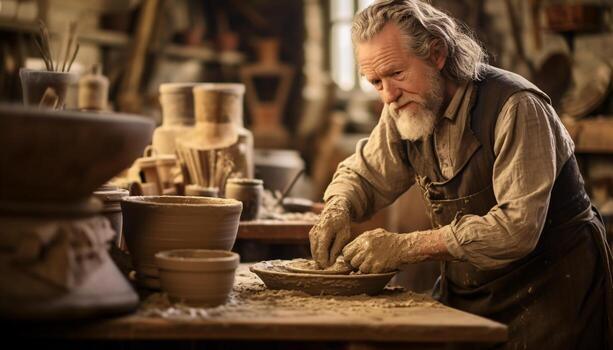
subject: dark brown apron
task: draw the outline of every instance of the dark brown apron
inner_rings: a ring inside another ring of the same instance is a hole
[[[605,233],[601,218],[592,207],[574,156],[572,156],[560,171],[552,190],[546,221],[537,246],[530,254],[500,269],[480,270],[468,263],[455,261],[442,263],[441,274],[434,291],[437,298],[447,305],[501,322],[509,326],[509,341],[492,347],[504,349],[605,349],[613,344],[613,281],[611,251],[605,239]],[[519,76],[488,66],[484,80],[476,82],[472,100],[470,121],[455,126],[463,129],[461,139],[457,140],[462,146],[452,157],[456,166],[451,177],[446,180],[439,169],[432,136],[424,141],[408,142],[406,147],[408,162],[417,174],[417,182],[424,196],[433,227],[442,227],[467,214],[484,216],[497,204],[492,185],[492,172],[494,161],[493,143],[495,124],[502,106],[511,95],[519,91],[529,91],[548,101],[548,97],[529,82]],[[472,344],[466,348],[478,348]]]
[[[434,291],[435,297],[447,305],[506,324],[509,328],[509,342],[482,348],[522,349],[607,349],[605,338],[613,345],[611,325],[613,325],[613,285],[611,268],[613,264],[611,253],[604,236],[604,226],[595,209],[589,207],[578,215],[561,224],[547,228],[534,251],[526,257],[504,268],[484,271],[478,269],[466,262],[446,262],[441,264],[441,274]],[[426,188],[422,187],[432,211],[433,226],[439,227],[451,222],[463,213],[486,214],[477,207],[486,202],[483,197],[487,195],[487,191],[455,200],[428,200]],[[475,343],[464,348],[477,349]]]

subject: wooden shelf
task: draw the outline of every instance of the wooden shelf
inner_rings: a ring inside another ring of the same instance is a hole
[[[130,41],[130,36],[120,31],[100,30],[95,31],[81,32],[78,33],[78,37],[81,42],[98,44],[98,45],[110,47],[124,47],[128,45]],[[38,33],[39,27],[37,23],[29,22],[19,22],[0,19],[0,29],[17,32],[30,33]],[[51,32],[50,36],[56,36],[60,34],[56,32]]]
[[[603,154],[609,154],[613,155],[613,118],[609,117],[597,117],[599,118],[585,119],[577,121],[564,121],[565,126],[569,132],[575,144],[575,153]]]
[[[243,54],[239,52],[219,52],[204,46],[186,46],[171,44],[154,50],[154,52],[163,54],[168,57],[172,57],[188,59],[195,59],[207,62],[218,62],[223,64],[234,65],[243,63],[245,59]]]
[[[245,62],[245,57],[243,53],[236,51],[219,52],[210,48],[203,46],[187,46],[173,44],[152,50],[153,53],[163,54],[169,57],[173,57],[187,59],[195,59],[206,62],[217,62],[228,65],[237,65]],[[80,41],[86,43],[92,43],[102,46],[119,48],[128,46],[131,41],[130,35],[122,32],[107,30],[94,30],[96,31],[80,32],[78,35]],[[34,22],[22,22],[0,19],[0,30],[3,30],[26,33],[38,33],[39,29],[38,24]],[[55,36],[60,33],[55,32],[50,32],[51,36]]]

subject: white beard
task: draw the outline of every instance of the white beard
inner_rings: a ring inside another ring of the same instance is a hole
[[[417,111],[402,109],[399,114],[393,115],[393,119],[400,136],[404,139],[411,141],[424,140],[433,133],[437,118],[433,112],[420,105]]]
[[[428,75],[430,86],[430,91],[423,97],[405,94],[401,95],[398,101],[392,102],[390,105],[394,122],[399,133],[402,138],[411,141],[424,140],[433,133],[438,119],[437,113],[440,112],[443,101],[443,81],[441,75],[436,71],[432,70]],[[414,102],[414,108],[410,109],[404,108],[398,111],[398,107],[406,105],[410,101]]]

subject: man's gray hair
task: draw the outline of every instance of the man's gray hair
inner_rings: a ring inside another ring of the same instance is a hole
[[[480,79],[487,59],[485,52],[466,27],[461,25],[448,15],[425,2],[418,0],[379,0],[356,15],[353,21],[352,32],[352,39],[354,44],[370,40],[384,28],[389,23],[394,23],[407,37],[408,48],[417,56],[426,60],[430,54],[431,45],[438,40],[442,48],[447,50],[447,59],[442,71],[442,75],[457,82]]]

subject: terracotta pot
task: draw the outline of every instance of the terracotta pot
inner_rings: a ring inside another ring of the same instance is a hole
[[[242,205],[238,200],[204,197],[158,196],[125,197],[121,203],[123,218],[123,230],[127,245],[132,257],[133,264],[137,273],[137,279],[148,287],[155,288],[158,273],[154,257],[156,253],[165,250],[194,248],[192,249],[212,249],[231,250],[236,238]]]
[[[68,89],[70,85],[76,85],[79,79],[79,75],[75,73],[63,72],[56,72],[21,68],[19,72],[21,82],[24,106],[38,106],[47,88],[49,87],[53,88],[58,97],[58,104],[62,110],[65,103]]]
[[[182,250],[173,250],[160,252],[155,255],[160,277],[161,287],[168,295],[171,301],[180,302],[192,305],[214,307],[225,303],[234,284],[235,270],[239,264],[239,255],[232,252],[216,250],[186,249]]]
[[[242,202],[243,208],[240,219],[243,220],[253,220],[257,218],[262,199],[263,189],[263,181],[258,179],[244,179],[234,178],[227,181],[225,189],[225,197],[238,200]]]

